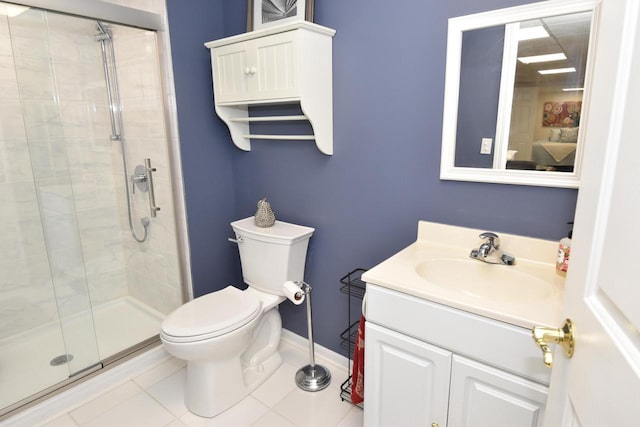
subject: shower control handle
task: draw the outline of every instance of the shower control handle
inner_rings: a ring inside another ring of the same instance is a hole
[[[141,190],[146,192],[148,189],[146,185],[145,185],[147,182],[147,178],[146,174],[142,173],[135,173],[130,177],[131,181],[132,188],[132,192],[134,195],[136,191],[136,187],[138,184],[141,188]]]
[[[130,176],[132,191],[134,195],[136,192],[136,187],[143,192],[147,192],[149,188],[148,183],[147,173],[144,165],[137,165],[134,170],[133,174]]]

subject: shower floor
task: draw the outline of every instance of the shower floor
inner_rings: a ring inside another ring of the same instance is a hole
[[[0,409],[8,406],[69,378],[71,372],[82,370],[97,363],[106,358],[159,333],[164,315],[131,297],[123,297],[93,308],[93,323],[90,315],[77,315],[65,322],[62,329],[59,322],[48,324],[0,341]],[[50,362],[53,358],[70,352],[73,356],[71,363],[52,367]],[[95,339],[92,329],[95,324]],[[64,337],[68,344],[66,349]]]

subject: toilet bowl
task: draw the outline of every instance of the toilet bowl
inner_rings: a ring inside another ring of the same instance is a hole
[[[187,362],[187,378],[185,396],[185,404],[189,410],[199,416],[212,417],[222,412],[241,400],[266,380],[283,362],[278,350],[282,325],[278,306],[286,299],[282,288],[285,281],[302,281],[308,241],[314,229],[278,221],[270,229],[258,229],[252,217],[232,223],[239,248],[244,280],[249,286],[245,291],[232,286],[198,297],[177,309],[163,321],[160,336],[165,349],[174,356]]]

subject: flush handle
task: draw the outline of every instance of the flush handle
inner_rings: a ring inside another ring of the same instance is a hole
[[[575,331],[571,319],[566,319],[561,328],[557,328],[559,329],[536,326],[532,327],[532,337],[543,353],[543,362],[548,367],[552,367],[553,361],[553,356],[549,344],[559,344],[568,358],[572,358],[575,347]]]

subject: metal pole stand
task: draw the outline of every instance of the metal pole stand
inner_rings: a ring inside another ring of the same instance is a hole
[[[307,301],[307,313],[308,335],[310,358],[310,364],[299,369],[295,376],[296,385],[303,390],[313,392],[322,390],[330,384],[331,378],[330,370],[320,365],[315,365],[312,319],[311,296],[311,286],[304,282],[295,282],[301,288],[301,292],[306,295]]]

